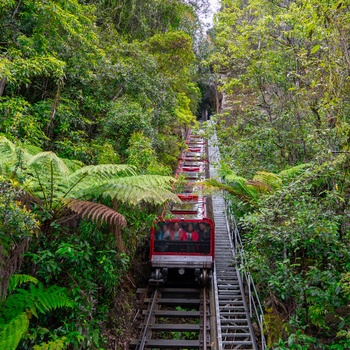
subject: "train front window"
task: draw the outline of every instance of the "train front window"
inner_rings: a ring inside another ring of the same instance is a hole
[[[189,253],[210,254],[210,238],[211,226],[206,222],[193,221],[187,222],[159,222],[155,230],[155,236],[154,251],[157,252],[182,253]]]

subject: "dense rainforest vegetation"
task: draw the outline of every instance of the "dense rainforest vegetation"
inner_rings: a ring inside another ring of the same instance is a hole
[[[275,349],[350,349],[350,267],[349,184],[350,78],[350,2],[327,0],[222,0],[222,10],[217,14],[215,26],[216,51],[210,59],[216,71],[223,74],[221,84],[224,91],[224,113],[216,117],[222,152],[222,174],[226,179],[228,191],[233,194],[232,203],[243,234],[248,263],[264,303],[266,326],[268,330],[268,344]]]
[[[146,249],[148,230],[162,202],[176,199],[171,191],[173,170],[183,143],[182,136],[189,125],[195,125],[202,108],[217,110],[210,92],[216,83],[223,94],[222,112],[213,116],[222,156],[221,175],[227,181],[224,186],[214,179],[207,185],[227,190],[244,239],[248,263],[264,305],[268,345],[273,349],[350,349],[349,161],[350,97],[350,2],[346,0],[223,0],[213,27],[206,36],[198,16],[207,9],[207,0],[80,0],[0,0],[0,349],[122,349],[128,346],[123,334],[130,325],[127,289],[134,290],[133,274]],[[208,135],[213,132],[214,124],[207,124]]]
[[[122,319],[130,307],[127,300],[118,299],[125,283],[134,284],[130,270],[137,250],[145,241],[160,204],[177,197],[170,191],[173,181],[172,172],[183,144],[182,133],[195,122],[199,103],[207,82],[208,64],[202,64],[208,44],[200,45],[202,30],[198,15],[206,9],[207,1],[155,0],[104,0],[100,1],[56,0],[0,0],[0,244],[0,349],[83,349],[126,348],[127,342],[119,335],[132,326]]]

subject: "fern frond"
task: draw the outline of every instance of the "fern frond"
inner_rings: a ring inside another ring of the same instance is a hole
[[[307,168],[308,168],[312,165],[309,163],[304,163],[306,164],[301,164],[282,171],[278,174],[278,178],[279,176],[283,181],[287,181],[297,177],[298,176],[305,172]]]
[[[27,152],[32,156],[33,156],[41,152],[42,152],[44,151],[40,148],[31,144],[27,144],[25,146]]]
[[[75,172],[84,166],[84,163],[80,162],[82,161],[75,160],[64,158],[62,158],[62,159],[70,171],[70,175],[71,174]]]
[[[277,189],[281,188],[282,182],[282,181],[280,177],[273,173],[262,171],[258,171],[254,176],[252,180],[255,181],[257,181],[264,184],[271,189],[277,190]]]
[[[40,152],[31,158],[27,165],[26,173],[31,177],[31,188],[27,190],[29,191],[38,198],[44,201],[47,206],[52,207],[52,203],[56,202],[69,191],[69,179],[70,171],[64,160],[60,158],[53,152]]]
[[[13,274],[10,278],[8,288],[8,293],[12,293],[12,290],[13,292],[15,288],[25,283],[32,283],[37,284],[38,282],[38,280],[36,278],[29,275],[21,274]]]
[[[43,343],[39,345],[35,345],[33,348],[33,350],[62,350],[66,349],[69,344],[69,340],[65,337],[61,337],[61,338],[45,343]]]
[[[244,178],[236,175],[235,173],[231,172],[231,173],[225,176],[225,179],[230,189],[230,190],[227,189],[228,192],[237,196],[241,196],[242,199],[246,201],[251,202],[251,200],[256,200],[257,198],[256,190],[253,185],[249,185],[249,181]]]
[[[84,182],[90,185],[93,183],[109,180],[112,178],[126,176],[131,176],[136,175],[135,169],[133,166],[124,164],[101,164],[99,165],[95,165],[85,166],[77,170],[72,174],[71,174],[70,178],[72,182],[76,182],[84,178]]]
[[[17,146],[5,137],[4,136],[0,136],[0,165],[4,165],[6,164],[12,166],[14,166],[19,159],[20,158],[24,165],[25,164],[32,158],[32,156],[28,151]]]
[[[224,177],[225,182],[232,185],[236,184],[240,187],[244,186],[247,180],[244,178],[239,176],[232,172],[228,174]]]
[[[4,314],[9,316],[13,314],[17,316],[18,310],[27,310],[27,312],[37,317],[38,317],[38,313],[45,313],[54,309],[64,307],[72,307],[75,305],[68,296],[65,288],[62,288],[55,285],[48,287],[46,290],[40,282],[37,285],[31,284],[28,289],[24,289],[20,288],[16,289],[16,292],[7,297],[5,300]]]
[[[233,195],[237,197],[243,201],[251,204],[255,200],[256,196],[253,192],[254,191],[248,187],[250,186],[246,186],[245,185],[246,189],[245,193],[242,192],[240,188],[235,187],[222,183],[215,179],[212,178],[205,181],[204,182],[204,186],[208,188],[215,188],[220,190],[224,190]]]
[[[29,319],[26,313],[23,312],[8,323],[0,328],[0,349],[5,350],[15,350],[17,347],[22,337],[27,333],[29,326]]]
[[[74,304],[70,298],[68,297],[66,289],[55,285],[47,287],[46,290],[40,282],[38,286],[30,285],[30,292],[36,302],[36,307],[37,305],[39,311],[43,313],[59,308],[66,307],[70,308],[74,306]]]
[[[104,205],[92,202],[74,199],[67,199],[66,202],[69,208],[83,217],[85,217],[94,221],[106,222],[111,225],[126,227],[127,223],[125,217],[121,214],[110,208]]]
[[[1,162],[5,162],[3,161],[11,159],[15,158],[16,154],[16,146],[9,140],[5,137],[4,136],[0,136],[0,158]]]
[[[273,189],[268,185],[265,182],[256,180],[252,179],[254,180],[248,180],[246,184],[249,189],[251,189],[253,188],[256,193],[269,193],[273,192]]]
[[[161,204],[169,201],[180,202],[179,198],[173,193],[170,190],[172,182],[174,182],[174,178],[168,176],[152,175],[140,175],[138,176],[130,176],[117,179],[107,182],[103,185],[89,188],[86,192],[86,194],[102,194],[123,202],[127,202],[134,205],[138,204],[142,202],[147,202],[155,204]]]
[[[53,169],[54,176],[64,177],[68,177],[70,175],[70,171],[65,162],[54,153],[52,152],[40,152],[31,158],[27,165],[29,171],[33,169],[40,171],[41,176],[47,175],[45,176],[50,176],[51,171],[49,170]]]

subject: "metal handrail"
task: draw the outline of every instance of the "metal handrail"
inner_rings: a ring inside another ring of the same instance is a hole
[[[254,317],[259,325],[261,338],[261,349],[263,350],[266,348],[266,344],[264,326],[264,314],[262,306],[258,295],[257,290],[252,277],[249,271],[246,267],[246,255],[244,249],[242,240],[237,225],[237,223],[231,209],[232,208],[230,200],[225,198],[226,213],[230,227],[230,234],[234,249],[235,255],[240,257],[240,261],[238,263],[238,269],[240,273],[243,283],[247,286],[248,292],[248,302],[250,317],[252,318]]]
[[[223,346],[222,345],[222,336],[221,332],[220,319],[216,316],[220,314],[219,308],[219,304],[218,289],[217,284],[216,267],[214,263],[213,274],[213,279],[215,304],[216,309],[215,312],[216,318],[217,336],[217,340],[218,350],[222,350]]]

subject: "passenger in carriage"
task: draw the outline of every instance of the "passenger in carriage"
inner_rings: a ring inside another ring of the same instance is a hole
[[[209,241],[210,239],[210,231],[207,224],[203,222],[200,222],[199,225],[199,231],[198,229],[199,239],[201,241]]]
[[[162,240],[163,238],[163,234],[162,230],[157,230],[155,234],[155,240]]]
[[[187,240],[192,241],[198,241],[199,237],[198,232],[194,230],[194,225],[191,223],[188,224],[186,235],[187,233]]]
[[[169,240],[171,235],[170,234],[169,225],[167,223],[163,223],[161,232],[160,236],[161,237],[157,239],[160,239],[165,240]]]
[[[182,241],[187,240],[187,235],[185,231],[181,228],[179,222],[175,222],[174,224],[173,231],[170,231],[170,239],[173,240],[178,240]]]
[[[166,240],[170,238],[169,224],[167,223],[159,223],[158,225],[158,229],[155,233],[155,239],[154,248],[156,252],[163,252],[167,251],[168,247],[168,243],[164,242],[164,240]]]

